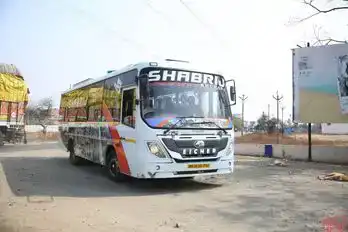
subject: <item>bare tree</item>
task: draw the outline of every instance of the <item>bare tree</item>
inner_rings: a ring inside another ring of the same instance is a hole
[[[341,4],[343,4],[342,6],[334,7],[326,9],[321,9],[315,4],[315,0],[303,0],[303,3],[308,6],[312,8],[314,11],[315,12],[306,17],[298,21],[301,22],[302,22],[320,14],[326,14],[335,11],[348,10],[348,4],[347,6],[348,1],[346,0],[340,0]]]
[[[47,129],[47,125],[52,124],[51,115],[52,115],[53,101],[51,97],[47,97],[49,98],[44,98],[40,100],[36,103],[32,103],[28,105],[26,112],[26,116],[27,124],[32,124],[41,125],[43,129],[43,133],[46,134]]]
[[[328,45],[332,43],[348,43],[348,40],[337,40],[327,36],[326,34],[326,36],[322,34],[322,27],[319,27],[315,25],[313,27],[313,31],[315,38],[315,42],[312,43],[312,46],[321,45]]]
[[[301,19],[297,20],[295,20],[295,23],[300,23],[310,19],[318,15],[323,14],[328,14],[333,12],[342,11],[347,11],[348,13],[348,0],[337,0],[334,2],[338,2],[337,6],[325,9],[320,8],[315,0],[302,0],[303,4],[313,10],[313,13],[312,13],[305,17]],[[332,43],[348,43],[348,40],[341,40],[332,38],[329,36],[322,37],[324,36],[320,33],[322,32],[322,27],[313,26],[314,33],[315,39],[316,41],[312,43],[311,42],[312,46],[319,45],[328,45]],[[326,0],[329,2],[335,1],[333,0]]]

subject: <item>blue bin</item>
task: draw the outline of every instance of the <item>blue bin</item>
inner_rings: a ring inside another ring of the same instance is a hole
[[[272,157],[273,155],[273,149],[272,145],[265,145],[265,149],[264,154],[265,157]]]

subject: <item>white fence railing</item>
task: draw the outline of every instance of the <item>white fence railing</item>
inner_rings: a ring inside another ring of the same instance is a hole
[[[42,132],[43,128],[41,125],[26,125],[25,129],[27,133],[34,132]],[[48,126],[47,127],[47,132],[58,132],[58,125],[50,125]]]
[[[348,148],[344,146],[339,147],[327,146],[312,146],[312,160],[316,162],[332,163],[339,164],[348,164]],[[300,160],[307,160],[308,156],[308,146],[302,145],[288,145],[272,144],[272,156],[276,158],[282,158],[283,155],[287,156],[291,159]],[[235,144],[235,154],[240,155],[246,155],[265,156],[265,144]]]

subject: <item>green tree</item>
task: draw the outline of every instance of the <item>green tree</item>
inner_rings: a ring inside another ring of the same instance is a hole
[[[256,124],[254,129],[258,131],[266,131],[267,125],[267,120],[268,122],[267,116],[263,113],[257,120]]]
[[[268,120],[267,121],[266,128],[266,132],[268,133],[272,133],[276,132],[277,119],[276,118],[272,118]]]
[[[233,120],[233,124],[234,128],[238,129],[236,130],[241,130],[242,128],[242,123],[243,125],[242,120],[242,119],[238,117],[234,117]]]
[[[257,121],[254,129],[258,131],[264,131],[262,132],[272,133],[276,131],[277,119],[275,118],[268,119],[268,117],[263,113]]]

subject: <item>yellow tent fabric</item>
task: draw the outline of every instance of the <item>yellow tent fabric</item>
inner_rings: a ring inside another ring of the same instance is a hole
[[[27,102],[28,100],[28,89],[26,84],[23,79],[20,78],[12,74],[8,74],[0,73],[0,101],[15,102]]]

